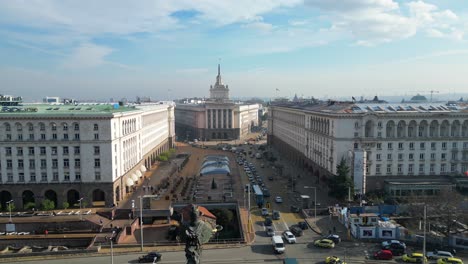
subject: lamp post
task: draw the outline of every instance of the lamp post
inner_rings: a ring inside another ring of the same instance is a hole
[[[82,209],[82,205],[83,197],[78,200],[80,208],[80,213],[79,211],[80,215],[80,221],[83,221],[83,215],[81,211]]]
[[[305,189],[314,189],[314,222],[316,225],[316,206],[317,202],[316,195],[317,191],[316,187],[312,186],[304,186]]]
[[[113,257],[114,253],[113,255],[113,242],[115,235],[115,229],[114,231],[113,229],[112,234],[110,238],[106,236],[105,238],[110,241],[111,251],[111,264],[115,263],[114,262]]]
[[[11,203],[13,203],[13,200],[8,201],[6,203],[8,204],[9,212],[9,222],[12,223],[12,218],[11,214],[12,208]]]
[[[142,202],[143,196],[139,196],[140,202],[140,228],[141,244],[141,251],[143,251],[144,242],[142,241],[144,241],[143,236],[143,227],[142,210]]]
[[[423,262],[424,264],[428,263],[426,261],[426,228],[427,210],[427,206],[425,203],[424,207],[424,211],[423,228]]]

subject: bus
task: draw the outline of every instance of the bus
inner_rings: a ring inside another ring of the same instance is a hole
[[[264,198],[263,193],[259,185],[252,185],[252,189],[253,193],[255,196],[255,200],[259,208],[263,207],[264,203]]]

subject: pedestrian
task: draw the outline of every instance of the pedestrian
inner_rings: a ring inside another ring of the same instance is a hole
[[[103,226],[103,222],[102,217],[99,221],[101,226]]]
[[[44,233],[45,233],[45,236],[49,235],[48,234],[48,230],[46,229]]]
[[[333,233],[336,233],[336,228],[337,227],[333,226]]]

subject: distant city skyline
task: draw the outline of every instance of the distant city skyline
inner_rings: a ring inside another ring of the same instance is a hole
[[[28,101],[39,101],[46,95],[82,99],[115,100],[148,96],[155,100],[164,100],[187,97],[209,97],[209,87],[215,83],[219,62],[224,83],[229,84],[231,98],[262,98],[299,96],[321,98],[392,96],[410,95],[419,93],[428,96],[431,90],[440,91],[437,96],[463,93],[468,90],[468,49],[466,33],[468,29],[468,2],[451,0],[404,1],[386,0],[309,0],[215,1],[211,0],[189,1],[159,1],[145,0],[134,2],[104,1],[88,1],[70,2],[52,1],[1,1],[0,7],[0,93],[22,96]]]

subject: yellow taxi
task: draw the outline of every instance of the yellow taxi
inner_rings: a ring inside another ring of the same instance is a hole
[[[422,256],[424,255],[421,253],[412,253],[410,254],[405,254],[402,256],[402,260],[405,262],[420,263],[422,263],[424,258],[426,262],[424,263],[427,263],[427,258]]]
[[[314,243],[315,246],[325,248],[333,248],[335,247],[335,243],[332,240],[328,239],[318,239],[320,240],[316,240]]]
[[[451,257],[449,258],[444,258],[438,259],[437,264],[463,264],[463,261],[462,260],[458,258]]]
[[[325,262],[327,264],[346,264],[345,262],[341,260],[336,256],[328,256],[330,257],[326,257]]]

